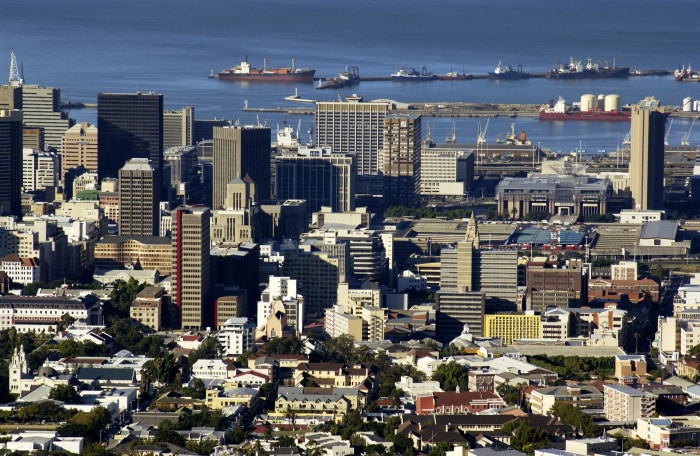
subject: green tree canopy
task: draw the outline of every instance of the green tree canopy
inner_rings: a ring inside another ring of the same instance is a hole
[[[461,391],[468,391],[468,368],[453,361],[440,365],[433,374],[432,380],[440,382],[441,388],[445,391],[455,391],[458,385]]]
[[[73,385],[58,385],[51,389],[49,394],[49,398],[56,400],[61,401],[67,404],[79,404],[83,402],[81,397]]]

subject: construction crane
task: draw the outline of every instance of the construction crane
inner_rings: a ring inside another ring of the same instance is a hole
[[[690,135],[694,126],[694,124],[697,119],[693,119],[693,121],[688,131],[683,137],[681,141],[681,145],[684,146],[688,146],[690,145],[689,140]]]
[[[673,117],[670,121],[669,126],[666,132],[664,140],[664,144],[667,146],[669,145],[668,140],[669,135],[672,127],[673,121],[674,120]]]

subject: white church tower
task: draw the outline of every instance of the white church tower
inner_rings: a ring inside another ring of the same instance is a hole
[[[9,392],[13,394],[21,395],[22,382],[22,378],[29,373],[28,366],[26,358],[26,354],[22,345],[19,350],[15,347],[9,368]]]

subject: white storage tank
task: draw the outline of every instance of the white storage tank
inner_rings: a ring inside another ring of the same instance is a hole
[[[622,104],[620,96],[616,94],[610,94],[605,97],[604,104],[604,111],[607,112],[615,111],[620,112],[622,109]]]
[[[585,94],[581,96],[581,111],[585,112],[593,109],[597,107],[597,100],[595,95],[591,94]]]
[[[700,111],[700,100],[694,100],[693,103],[693,111]]]
[[[682,110],[685,112],[689,112],[693,110],[692,108],[693,106],[693,100],[691,97],[687,97],[683,99],[683,106]]]
[[[598,109],[603,110],[604,108],[605,99],[605,95],[603,94],[599,94],[597,98],[597,105]]]

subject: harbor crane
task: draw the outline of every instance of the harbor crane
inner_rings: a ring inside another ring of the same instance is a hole
[[[483,130],[480,129],[480,126],[479,128],[479,132],[477,138],[477,144],[486,144],[486,135],[488,127],[490,120],[490,116],[487,120],[487,121]]]
[[[669,145],[668,140],[669,135],[672,127],[673,121],[674,120],[673,117],[670,121],[668,128],[666,132],[664,140],[664,144],[667,146]]]
[[[690,127],[688,131],[683,137],[681,141],[681,145],[684,146],[688,146],[690,145],[689,140],[690,135],[694,126],[695,122],[698,119],[693,119],[693,120]]]

